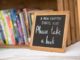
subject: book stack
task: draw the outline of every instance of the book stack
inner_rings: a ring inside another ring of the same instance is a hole
[[[24,8],[25,9],[20,9],[18,10],[14,9],[0,10],[0,45],[28,45],[29,43],[31,33],[31,29],[32,23],[30,16],[31,13],[28,13],[29,10],[28,10]]]

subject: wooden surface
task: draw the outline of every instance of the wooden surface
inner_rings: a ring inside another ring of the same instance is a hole
[[[77,0],[77,4],[78,14],[78,18],[79,20],[78,19],[79,23],[79,42],[80,40],[80,0]]]
[[[57,0],[57,4],[58,8],[59,11],[63,11],[64,9],[63,4],[63,0]]]
[[[72,13],[74,13],[75,25],[76,37],[76,41],[75,42],[79,41],[79,24],[78,13],[77,0],[73,0],[73,8],[74,12]]]
[[[57,10],[57,0],[0,0],[0,9],[14,8],[25,8],[23,7],[34,9],[52,9]]]
[[[72,39],[72,43],[75,43],[76,41],[76,32],[75,27],[76,29],[75,25],[75,21],[74,10],[74,5],[73,7],[74,3],[73,5],[73,0],[69,0],[69,4],[70,16],[70,20],[71,24],[70,22],[71,26],[71,33]]]
[[[66,45],[69,46],[71,45],[71,32],[70,21],[70,17],[69,19],[69,23],[68,32],[67,41]],[[70,13],[69,8],[69,1],[67,0],[63,0],[63,4],[64,8],[65,11],[69,11]],[[70,15],[69,14],[69,16],[70,16]]]
[[[0,45],[0,48],[29,48],[29,46],[27,45]]]

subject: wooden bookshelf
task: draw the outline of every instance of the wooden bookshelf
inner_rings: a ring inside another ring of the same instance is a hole
[[[63,0],[1,0],[0,3],[0,10],[13,8],[20,9],[24,8],[35,9],[43,9],[45,10],[48,9],[46,10],[51,9],[55,11],[59,11],[58,10],[60,11],[61,10],[62,12],[63,8]],[[26,45],[0,45],[1,48],[17,48],[22,47],[20,48],[25,47],[30,47]]]
[[[80,11],[79,13],[80,7],[79,8],[80,4],[80,1],[78,0],[1,0],[0,3],[0,10],[5,9],[15,8],[18,9],[24,8],[37,9],[46,9],[44,10],[49,9],[53,9],[55,11],[70,11],[70,16],[69,29],[69,33],[67,39],[67,45],[72,45],[70,44],[77,42],[75,41],[79,41],[80,37],[79,39],[80,33],[79,29],[80,31],[80,16],[79,18],[80,14]],[[7,46],[6,44],[6,47],[21,47],[20,45],[12,46]],[[4,47],[4,45],[0,46],[0,47]],[[22,45],[23,48],[24,45]]]

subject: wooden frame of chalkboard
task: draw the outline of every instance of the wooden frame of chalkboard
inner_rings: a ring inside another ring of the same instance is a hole
[[[33,21],[34,20],[31,33],[31,46],[30,44],[31,49],[40,50],[44,51],[57,52],[64,52],[66,47],[66,43],[68,30],[69,20],[69,12],[67,11],[54,11],[52,12],[43,12],[45,13],[41,12],[43,13],[39,12],[35,12],[34,15]]]

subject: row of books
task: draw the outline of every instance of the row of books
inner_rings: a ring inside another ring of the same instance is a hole
[[[0,45],[27,45],[28,44],[30,39],[31,31],[32,22],[30,17],[30,13],[28,13],[29,9],[28,11],[25,7],[24,9],[14,9],[0,10]]]

